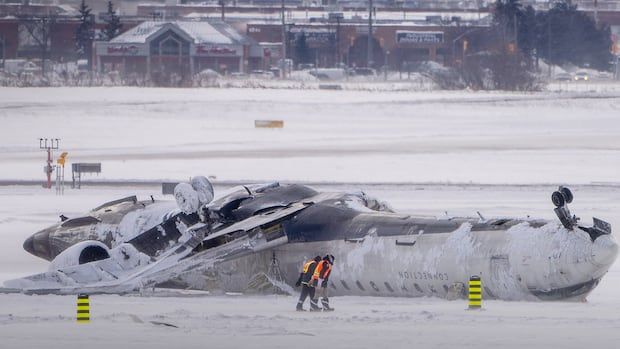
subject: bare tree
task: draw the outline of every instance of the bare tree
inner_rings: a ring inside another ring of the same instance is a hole
[[[25,28],[27,34],[33,44],[41,59],[41,63],[42,75],[45,76],[45,61],[49,58],[51,43],[51,35],[56,19],[52,16],[41,17],[27,16],[21,16],[19,19],[19,25],[23,28]]]

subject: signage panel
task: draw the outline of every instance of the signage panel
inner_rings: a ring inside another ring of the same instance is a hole
[[[396,31],[396,42],[399,44],[440,44],[444,42],[444,32],[432,32],[410,31]]]

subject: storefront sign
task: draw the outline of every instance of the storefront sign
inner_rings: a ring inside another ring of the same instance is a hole
[[[399,44],[439,44],[443,43],[444,32],[430,32],[408,31],[396,31],[396,42]]]
[[[195,56],[216,56],[220,57],[227,56],[240,56],[242,55],[240,47],[232,46],[212,45],[203,44],[195,46]]]
[[[303,35],[305,35],[306,42],[310,45],[315,44],[323,44],[331,42],[335,42],[336,38],[335,30],[329,30],[326,28],[313,28],[293,27],[290,31],[290,35],[289,39],[295,40],[299,39]]]
[[[133,44],[106,44],[98,46],[97,52],[101,55],[116,56],[131,56],[144,55],[140,46]]]
[[[336,29],[330,30],[326,28],[305,28],[293,27],[289,32],[289,41],[295,41],[299,40],[303,36],[305,36],[308,46],[313,47],[317,47],[328,44],[336,42]]]

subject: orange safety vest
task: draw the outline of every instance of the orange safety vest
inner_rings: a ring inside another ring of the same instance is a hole
[[[328,278],[332,268],[332,266],[328,261],[324,260],[322,260],[316,267],[312,278],[313,280],[317,280],[322,277],[324,279]]]

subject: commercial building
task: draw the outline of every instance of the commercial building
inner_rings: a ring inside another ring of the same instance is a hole
[[[205,69],[211,69],[220,73],[243,72],[262,57],[262,53],[255,41],[240,33],[224,22],[218,21],[184,21],[158,22],[146,21],[108,42],[95,42],[96,68],[100,71],[116,70],[125,74],[136,73],[147,77],[155,82],[168,79],[173,75],[181,79],[186,79]]]
[[[377,24],[373,25],[372,50],[372,64],[374,68],[386,65],[393,69],[400,69],[412,62],[433,61],[443,64],[450,65],[462,55],[464,50],[475,48],[468,42],[469,36],[489,29],[488,25],[459,26],[455,24],[447,25],[428,23],[424,25],[403,22],[390,24]],[[287,37],[288,57],[295,61],[312,63],[320,67],[331,67],[338,63],[343,63],[349,66],[366,66],[368,51],[368,25],[360,23],[292,23],[286,26]],[[264,23],[248,23],[248,35],[259,42],[275,42],[280,41],[282,31],[279,25]]]

